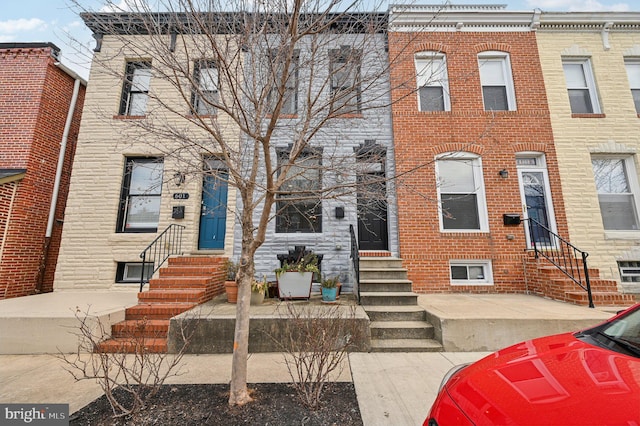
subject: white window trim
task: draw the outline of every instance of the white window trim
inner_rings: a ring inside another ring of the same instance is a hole
[[[436,156],[435,167],[437,186],[438,216],[439,220],[440,232],[445,233],[485,233],[489,232],[489,228],[487,207],[483,174],[482,160],[480,156],[465,152],[450,152]],[[476,184],[476,191],[478,206],[478,212],[480,229],[444,229],[441,194],[440,187],[438,180],[439,173],[438,162],[442,160],[472,160],[474,163],[474,181]]]
[[[449,90],[448,69],[446,55],[443,53],[432,51],[424,51],[414,54],[414,63],[416,72],[417,94],[418,110],[422,112],[421,106],[419,89],[422,87],[442,87],[443,95],[444,111],[450,111],[451,109]],[[419,65],[419,61],[423,61],[425,60],[429,61],[438,60],[442,60],[442,66],[443,68],[442,73],[443,77],[441,80],[431,81],[427,81],[427,84],[421,84],[421,78]],[[426,111],[429,112],[436,112],[434,111]]]
[[[503,74],[508,81],[505,81],[506,92],[507,94],[508,111],[516,111],[517,109],[515,91],[510,61],[510,56],[508,53],[499,51],[486,51],[478,53],[478,66],[480,71],[481,61],[486,60],[500,60],[503,68]],[[484,93],[482,93],[482,79],[481,81],[481,94],[483,101],[483,107],[484,105]],[[493,110],[488,110],[494,112]]]
[[[593,114],[601,114],[601,107],[599,101],[599,97],[596,88],[596,83],[590,58],[562,57],[563,73],[564,75],[564,64],[581,64],[592,104]],[[568,99],[568,89],[573,89],[566,84],[567,94],[567,101]],[[584,88],[572,87],[575,89],[582,89]],[[565,83],[566,81],[566,73],[565,75]]]
[[[450,284],[453,286],[481,286],[494,285],[492,266],[491,260],[457,260],[451,259],[449,262],[449,268]],[[484,280],[463,280],[453,279],[451,276],[451,266],[478,266],[480,265],[484,266],[485,276]]]
[[[633,196],[636,213],[636,220],[640,227],[640,185],[638,181],[634,155],[622,154],[618,155],[612,154],[606,154],[604,155],[592,155],[591,158],[596,159],[622,160],[628,180],[630,192]],[[604,229],[604,221],[603,224],[603,228],[607,237],[614,239],[626,239],[624,234],[629,235],[633,234],[636,239],[640,233],[640,229],[636,230],[630,229],[628,230]],[[598,200],[598,207],[600,212],[599,194],[596,187],[596,196]],[[595,173],[594,175],[594,186],[595,184]]]

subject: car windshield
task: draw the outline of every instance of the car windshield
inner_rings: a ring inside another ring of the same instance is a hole
[[[640,309],[635,309],[611,321],[576,335],[577,338],[583,338],[593,344],[630,355],[640,357]]]

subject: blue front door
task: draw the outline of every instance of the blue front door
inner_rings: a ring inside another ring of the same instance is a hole
[[[216,175],[205,175],[203,185],[199,240],[199,249],[223,249],[226,227],[227,199],[228,187],[227,183],[228,173],[217,169]]]

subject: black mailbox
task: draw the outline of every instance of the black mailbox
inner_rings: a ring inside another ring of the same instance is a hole
[[[184,219],[185,211],[185,206],[173,206],[172,213],[172,218],[175,219]]]
[[[519,214],[503,214],[503,224],[508,226],[509,225],[520,225],[521,223],[521,218]]]
[[[336,207],[335,210],[335,216],[336,218],[341,219],[345,217],[344,207]]]

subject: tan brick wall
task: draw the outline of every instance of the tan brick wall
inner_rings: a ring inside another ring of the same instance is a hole
[[[141,251],[163,230],[171,223],[185,225],[183,248],[186,254],[197,252],[202,184],[202,156],[206,152],[196,151],[179,159],[174,155],[163,155],[179,146],[168,140],[161,140],[143,130],[144,120],[117,118],[126,60],[144,59],[125,49],[121,50],[121,43],[110,37],[105,37],[101,52],[97,52],[92,66],[72,177],[59,263],[55,281],[55,289],[84,288],[112,288],[115,283],[117,262],[138,262]],[[158,233],[116,233],[116,227],[121,187],[126,156],[164,156],[164,179]],[[188,110],[175,88],[158,78],[152,78],[147,111],[153,111],[153,120],[162,120],[184,126],[184,119],[160,113],[162,109],[152,97],[157,96],[179,109]],[[230,255],[233,245],[233,236],[235,191],[229,187],[225,250],[216,253]],[[227,140],[237,144],[238,133],[228,119],[220,115],[217,122],[229,132]],[[185,185],[177,188],[171,177],[178,170],[188,173]],[[185,218],[181,220],[171,219],[172,209],[175,205],[185,205]],[[177,192],[190,194],[189,200],[174,200],[171,195]],[[132,289],[136,286],[119,285],[115,287]],[[207,136],[202,132],[201,139],[206,142]],[[215,153],[215,146],[211,144],[211,152]]]
[[[635,110],[624,65],[624,56],[640,50],[640,32],[611,31],[609,38],[611,48],[605,51],[600,33],[592,32],[548,32],[540,29],[537,34],[538,46],[548,99],[562,185],[571,242],[589,253],[589,266],[601,269],[601,277],[619,279],[616,259],[640,260],[640,231],[620,232],[604,232],[591,164],[591,154],[595,152],[606,153],[629,152],[637,154],[640,147],[640,121]],[[600,118],[572,118],[561,59],[575,55],[591,58],[592,65],[602,111],[605,116]],[[637,155],[634,155],[636,172],[640,170]]]

